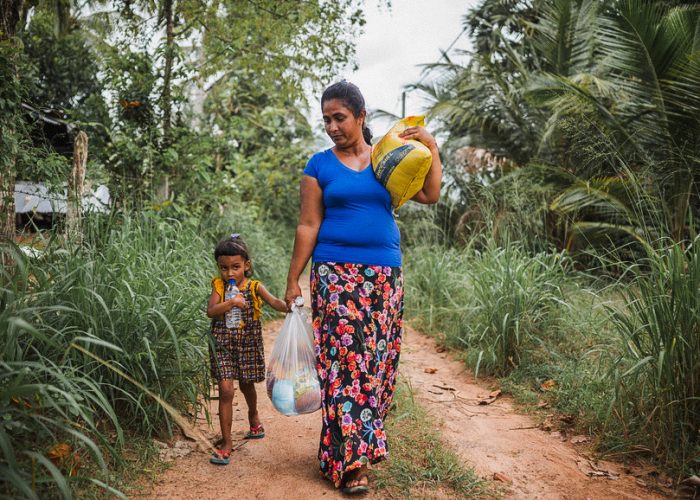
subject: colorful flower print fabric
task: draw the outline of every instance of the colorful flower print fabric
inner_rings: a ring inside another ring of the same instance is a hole
[[[401,268],[325,262],[313,264],[311,276],[311,289],[314,341],[321,388],[323,422],[319,454],[321,472],[339,488],[344,473],[366,464],[379,462],[387,456],[387,439],[383,422],[392,401],[401,346],[403,299],[403,277]]]

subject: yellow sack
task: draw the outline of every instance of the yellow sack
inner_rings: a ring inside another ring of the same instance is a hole
[[[424,126],[424,116],[408,116],[397,122],[373,148],[371,155],[372,165],[377,180],[384,185],[390,193],[393,207],[397,209],[422,189],[424,181],[432,162],[432,156],[428,147],[416,140],[407,140],[400,138],[399,134],[408,128],[415,126]]]

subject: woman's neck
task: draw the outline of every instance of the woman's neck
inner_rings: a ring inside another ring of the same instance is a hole
[[[346,147],[342,147],[342,148],[337,145],[333,146],[333,151],[342,155],[353,156],[359,156],[367,153],[367,152],[370,147],[364,140],[355,143]]]

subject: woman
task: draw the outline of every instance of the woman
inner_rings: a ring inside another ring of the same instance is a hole
[[[388,451],[382,422],[391,404],[401,344],[403,299],[403,282],[399,232],[393,216],[389,192],[375,179],[371,165],[371,133],[365,123],[367,115],[364,99],[356,86],[345,80],[328,87],[322,95],[321,102],[325,130],[335,145],[331,148],[316,154],[308,161],[301,183],[301,210],[288,277],[285,299],[289,305],[301,293],[299,278],[309,259],[313,257],[311,276],[312,313],[317,365],[321,386],[323,422],[319,455],[321,472],[346,494],[368,491],[367,465],[384,459]],[[412,127],[401,134],[402,138],[419,140],[431,150],[433,161],[423,187],[413,200],[424,204],[434,203],[439,199],[442,170],[436,140],[423,127]]]

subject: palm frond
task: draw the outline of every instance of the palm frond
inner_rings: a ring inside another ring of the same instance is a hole
[[[591,71],[594,66],[594,57],[597,46],[595,36],[598,20],[599,2],[588,0],[573,2],[569,0],[554,0],[550,2],[544,2],[540,12],[540,17],[537,22],[529,24],[534,31],[533,44],[547,65],[542,70],[564,75]]]

